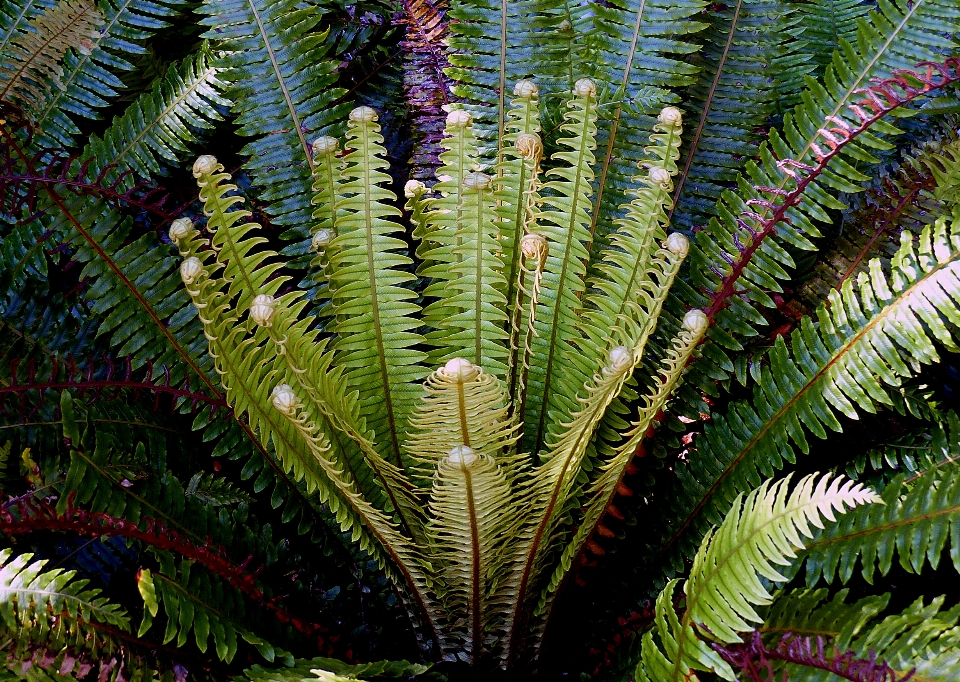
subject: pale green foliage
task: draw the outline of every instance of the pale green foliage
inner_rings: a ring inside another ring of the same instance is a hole
[[[799,481],[791,492],[788,478],[774,484],[766,483],[742,500],[738,499],[720,527],[705,536],[683,588],[686,610],[678,616],[672,602],[677,581],[671,581],[657,600],[657,618],[655,631],[644,635],[642,660],[637,669],[638,680],[680,681],[692,679],[693,670],[713,671],[726,680],[735,680],[734,671],[710,648],[707,639],[729,644],[740,641],[740,634],[752,630],[755,623],[763,622],[753,607],[770,603],[772,598],[760,578],[780,583],[787,579],[776,570],[777,565],[787,565],[812,534],[811,526],[821,528],[824,520],[831,521],[851,508],[881,500],[874,492],[841,478],[809,476]]]

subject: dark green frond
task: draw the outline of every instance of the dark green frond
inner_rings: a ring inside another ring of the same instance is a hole
[[[662,516],[664,529],[658,542],[660,558],[668,560],[668,571],[679,570],[681,557],[726,510],[734,497],[795,459],[797,450],[805,454],[809,449],[808,437],[826,438],[828,431],[840,431],[839,415],[856,419],[859,411],[875,412],[881,405],[893,405],[890,394],[921,365],[938,361],[937,344],[955,348],[951,331],[960,320],[960,311],[949,293],[958,287],[955,265],[960,257],[960,238],[941,218],[935,229],[927,228],[915,245],[906,232],[890,277],[883,274],[879,260],[872,261],[869,274],[860,274],[855,285],[850,280],[818,310],[818,325],[806,318],[788,341],[779,336],[770,354],[770,368],[754,391],[753,401],[735,403],[724,416],[714,416],[696,442],[688,465],[679,467],[676,497],[667,504]]]
[[[133,66],[129,59],[146,52],[143,42],[170,24],[166,20],[180,12],[187,0],[100,0],[99,9],[103,18],[103,26],[82,49],[69,52],[64,61],[64,73],[60,80],[60,88],[37,113],[35,124],[39,136],[35,143],[40,148],[71,148],[79,131],[71,117],[98,118],[97,109],[107,106],[124,86],[118,75],[132,70]]]
[[[200,22],[211,29],[205,34],[224,55],[217,65],[222,71],[221,78],[229,84],[227,95],[232,102],[240,134],[254,139],[241,150],[249,159],[246,166],[263,190],[259,197],[266,202],[273,222],[279,225],[305,227],[310,224],[310,212],[312,159],[310,145],[313,139],[342,122],[350,107],[339,101],[345,91],[335,86],[337,64],[331,51],[337,34],[321,28],[322,13],[316,7],[292,0],[206,0],[197,11],[206,16]]]

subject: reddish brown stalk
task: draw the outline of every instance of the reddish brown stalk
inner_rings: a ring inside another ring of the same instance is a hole
[[[137,539],[157,549],[174,551],[186,558],[194,560],[257,603],[272,612],[280,622],[287,623],[308,638],[329,630],[325,627],[296,617],[281,606],[276,598],[266,596],[255,582],[260,569],[248,570],[249,557],[238,565],[230,560],[224,547],[213,545],[209,537],[204,544],[199,544],[175,530],[166,527],[161,520],[144,516],[136,523],[102,513],[95,513],[73,507],[73,492],[63,513],[58,513],[55,506],[48,501],[35,498],[20,498],[15,505],[16,515],[8,508],[0,509],[0,530],[10,536],[39,531],[69,532],[92,537],[121,537]]]

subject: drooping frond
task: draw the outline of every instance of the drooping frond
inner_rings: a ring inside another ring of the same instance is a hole
[[[956,570],[960,573],[960,543],[955,530],[960,513],[960,480],[956,475],[956,465],[949,459],[940,470],[932,471],[906,485],[902,480],[891,483],[883,493],[885,506],[859,510],[836,526],[816,533],[805,556],[807,583],[813,583],[821,576],[831,583],[837,579],[847,583],[858,568],[864,579],[872,583],[877,574],[886,575],[894,565],[895,556],[900,568],[917,574],[928,564],[933,568],[938,567],[948,542],[950,546],[949,556]]]
[[[242,602],[235,587],[224,589],[200,568],[185,561],[175,562],[169,553],[159,553],[160,570],[155,572],[145,569],[139,570],[137,587],[144,598],[144,616],[139,628],[139,637],[147,633],[162,610],[167,622],[161,640],[165,644],[175,641],[176,646],[181,649],[192,639],[201,652],[206,652],[209,646],[220,661],[232,662],[241,640],[253,646],[268,663],[278,659],[293,662],[292,656],[262,639],[248,629]]]
[[[567,384],[565,380],[566,349],[577,334],[576,327],[582,308],[581,298],[585,289],[586,265],[591,244],[590,220],[594,157],[593,151],[596,147],[597,87],[590,79],[577,80],[573,96],[568,102],[561,131],[570,136],[560,138],[559,144],[566,149],[552,155],[558,166],[549,170],[542,190],[544,207],[536,216],[536,231],[547,239],[547,253],[533,327],[536,332],[531,342],[531,356],[535,359],[528,374],[528,399],[526,405],[524,443],[535,452],[543,447],[551,410],[563,398],[571,399],[583,388],[582,383]]]
[[[494,599],[493,589],[504,570],[505,554],[520,516],[516,512],[508,479],[493,457],[481,453],[467,445],[457,445],[439,461],[429,504],[431,519],[428,528],[433,550],[438,558],[436,570],[450,631],[460,636],[450,639],[455,648],[447,652],[447,656],[477,663],[484,651],[490,649],[491,628],[501,612],[500,603]]]
[[[217,106],[227,106],[230,102],[222,96],[224,84],[208,50],[204,48],[178,65],[173,66],[144,93],[128,107],[122,116],[117,117],[101,137],[93,136],[81,154],[82,161],[89,162],[90,171],[96,174],[104,171],[112,164],[116,164],[116,173],[130,171],[141,177],[152,177],[164,174],[164,167],[178,167],[183,157],[197,141],[200,131],[211,129],[222,117],[217,110]]]
[[[372,504],[358,487],[358,475],[352,468],[351,447],[363,451],[366,428],[352,400],[343,399],[339,370],[331,371],[332,354],[323,343],[292,348],[289,355],[262,327],[270,325],[275,305],[291,309],[291,322],[302,309],[301,293],[295,291],[277,300],[272,297],[287,278],[272,275],[279,268],[273,251],[257,248],[265,240],[257,235],[258,225],[244,221],[251,213],[233,206],[243,201],[214,157],[201,156],[193,166],[208,219],[207,231],[212,234],[208,250],[192,228],[176,236],[184,259],[179,271],[197,310],[228,399],[238,417],[246,414],[251,427],[265,444],[271,441],[284,468],[306,483],[308,492],[318,491],[322,502],[327,503],[342,527],[385,568],[398,571],[412,594],[414,606],[436,632],[434,611],[428,610],[424,595],[427,582],[412,542],[401,535],[390,517]],[[397,479],[392,472],[376,467],[382,460],[371,458],[366,460],[388,491]],[[249,336],[250,326],[241,324],[237,310],[248,314],[248,321],[256,324],[256,331]],[[288,324],[278,325],[280,331],[303,334],[308,330],[304,324],[296,332]],[[395,505],[402,519],[409,505],[403,503]],[[295,379],[298,390],[278,381]],[[368,218],[376,224],[376,216],[365,214],[358,220]]]
[[[766,618],[764,626],[744,643],[717,648],[722,657],[739,671],[770,667],[784,672],[788,679],[803,682],[825,682],[838,678],[864,680],[952,680],[960,671],[960,655],[956,648],[960,632],[957,624],[960,614],[957,608],[944,609],[944,596],[935,598],[926,606],[922,597],[901,612],[879,617],[889,601],[889,595],[866,598],[852,604],[845,603],[847,590],[843,590],[833,599],[824,603],[825,591],[788,593],[778,598],[773,607],[773,618]],[[807,607],[807,611],[797,611],[798,607]]]
[[[694,670],[713,671],[725,680],[736,680],[731,668],[708,645],[705,638],[724,643],[741,642],[740,634],[754,629],[751,623],[763,622],[753,607],[770,603],[772,598],[760,578],[779,583],[786,580],[775,567],[788,565],[812,534],[811,527],[824,527],[823,519],[834,521],[835,515],[864,504],[881,501],[876,494],[840,477],[831,480],[829,475],[818,479],[815,475],[801,479],[791,492],[788,479],[772,484],[768,481],[744,498],[738,497],[720,527],[704,536],[684,586],[685,610],[679,618],[671,599],[677,582],[672,580],[657,599],[656,629],[644,635],[642,657],[636,671],[637,680],[664,682],[691,679]]]
[[[875,412],[878,405],[893,405],[888,393],[916,371],[912,367],[937,361],[936,343],[955,348],[950,329],[960,318],[957,305],[948,293],[958,286],[956,266],[960,253],[956,224],[950,230],[942,218],[934,227],[925,229],[915,244],[906,232],[889,277],[883,273],[879,260],[872,261],[869,273],[848,282],[818,310],[818,325],[807,317],[787,342],[780,336],[770,354],[770,369],[755,388],[752,402],[735,403],[724,416],[715,415],[696,442],[688,466],[678,468],[676,494],[665,507],[660,553],[676,570],[679,560],[740,494],[796,457],[796,450],[807,453],[809,434],[825,439],[828,430],[841,430],[837,414],[856,419],[859,411]]]
[[[563,92],[571,87],[580,67],[574,64],[571,53],[576,36],[565,4],[554,0],[452,0],[448,14],[452,20],[447,41],[451,51],[446,72],[454,81],[452,92],[468,105],[468,109],[477,120],[478,135],[485,145],[480,154],[486,162],[496,162],[505,143],[500,134],[506,125],[510,88],[519,80],[535,75],[540,86],[552,92]]]
[[[871,84],[871,79],[890,77],[894,69],[926,59],[936,61],[938,52],[952,50],[954,43],[935,27],[952,23],[957,11],[951,2],[927,0],[903,6],[885,2],[858,30],[857,46],[843,43],[821,83],[810,80],[801,105],[786,115],[781,130],[774,130],[737,181],[738,193],[723,194],[708,225],[698,233],[691,259],[691,286],[707,293],[706,299],[694,290],[682,295],[689,305],[704,306],[713,323],[704,352],[706,362],[697,363],[683,396],[689,416],[695,417],[701,405],[695,386],[710,395],[716,393],[714,379],[728,376],[733,368],[724,348],[739,351],[742,339],[756,335],[765,321],[755,306],[773,307],[773,298],[794,262],[786,248],[813,251],[812,239],[821,236],[817,223],[830,220],[828,212],[844,208],[836,193],[858,191],[868,164],[877,163],[871,150],[890,148],[884,138],[896,129],[874,119],[931,88],[941,87],[956,78],[954,62],[893,84]],[[802,187],[803,202],[786,202]],[[885,87],[889,96],[877,93]],[[868,85],[877,91],[863,91]]]
[[[737,0],[709,14],[709,26],[700,37],[706,42],[698,57],[701,67],[696,83],[684,94],[683,105],[688,112],[680,173],[676,179],[670,214],[674,228],[689,230],[706,224],[713,215],[714,205],[724,189],[733,187],[745,159],[754,156],[759,136],[755,131],[765,124],[782,96],[777,79],[777,63],[785,59],[802,44],[791,35],[796,20],[792,5],[768,0]]]
[[[410,419],[410,432],[405,442],[415,482],[422,487],[433,475],[439,464],[447,458],[454,447],[467,446],[477,453],[503,463],[501,453],[514,444],[518,437],[518,424],[509,417],[507,398],[503,387],[496,377],[463,359],[453,359],[442,368],[430,374],[423,386],[423,395]],[[517,472],[508,469],[508,477],[514,478]]]
[[[7,627],[15,631],[21,629],[34,630],[37,635],[56,627],[64,618],[72,622],[66,627],[74,627],[78,621],[109,624],[124,631],[129,630],[129,617],[119,606],[102,597],[100,589],[88,588],[89,580],[75,578],[75,572],[61,569],[44,570],[46,560],[33,561],[33,554],[21,554],[14,557],[10,548],[0,550],[0,616]]]
[[[0,99],[16,103],[34,117],[50,96],[53,88],[64,88],[60,79],[64,72],[61,61],[68,50],[74,48],[82,54],[88,53],[103,21],[102,16],[91,0],[60,0],[58,3],[30,21],[27,31],[13,37],[0,57]]]
[[[337,236],[328,248],[331,268],[330,285],[335,322],[337,363],[344,368],[349,389],[360,391],[360,413],[377,437],[377,446],[384,458],[402,468],[400,446],[406,420],[420,390],[416,383],[427,373],[418,364],[426,355],[413,347],[424,339],[414,330],[419,326],[414,317],[420,310],[411,291],[402,286],[413,279],[413,274],[403,270],[412,260],[400,253],[406,245],[399,237],[403,229],[391,219],[400,212],[388,203],[396,197],[382,185],[390,179],[382,170],[387,167],[375,111],[366,106],[351,111],[338,203]]]
[[[70,52],[65,56],[58,89],[37,112],[35,123],[38,136],[35,146],[52,148],[73,146],[75,136],[80,132],[70,116],[79,116],[90,119],[97,118],[97,109],[105,107],[125,86],[118,76],[135,68],[126,58],[147,53],[143,43],[159,31],[169,26],[168,20],[181,11],[186,0],[154,0],[150,2],[139,2],[135,0],[106,0],[99,5],[102,15],[102,27],[92,35],[90,41],[80,50]],[[182,129],[171,140],[172,145],[187,130]],[[144,119],[152,115],[144,112]]]
[[[927,225],[932,223],[945,212],[944,199],[950,194],[949,167],[951,152],[960,153],[960,142],[945,140],[926,144],[916,155],[905,158],[896,174],[888,175],[879,187],[868,189],[862,207],[852,213],[843,225],[843,231],[831,248],[818,259],[814,276],[805,282],[801,290],[801,298],[814,309],[827,298],[831,289],[839,289],[844,281],[866,271],[870,260],[877,256],[889,259],[894,257],[900,245],[900,233],[904,230],[919,233]],[[937,181],[936,173],[944,168],[943,183]]]
[[[227,91],[242,135],[255,138],[241,150],[249,159],[245,166],[264,190],[260,193],[274,224],[306,228],[310,223],[311,174],[312,166],[310,141],[346,117],[350,105],[338,101],[345,91],[334,86],[336,62],[331,55],[335,37],[332,32],[320,30],[321,12],[296,0],[207,0],[197,10],[204,15],[200,22],[211,29],[205,34],[225,56],[216,66],[223,69],[221,77],[230,84]]]
[[[609,91],[604,99],[610,102],[600,116],[598,141],[600,149],[597,171],[598,185],[591,216],[590,233],[598,236],[597,247],[603,244],[603,236],[615,228],[613,221],[622,215],[621,207],[630,201],[625,191],[630,188],[656,114],[666,103],[674,103],[679,99],[670,90],[693,84],[698,67],[685,62],[685,57],[697,49],[692,40],[707,24],[692,20],[707,4],[701,0],[647,0],[639,3],[616,0],[612,2],[594,2],[589,4],[588,28],[584,28],[585,53],[579,60],[599,82],[607,84]]]
[[[454,110],[448,117],[440,159],[443,165],[437,170],[438,183],[431,190],[440,194],[426,205],[422,244],[418,250],[424,261],[418,273],[432,279],[423,295],[437,299],[424,310],[424,322],[435,330],[426,333],[427,341],[437,349],[430,354],[431,365],[442,364],[454,357],[464,357],[478,365],[482,363],[486,371],[501,376],[506,372],[506,281],[503,276],[503,264],[498,254],[500,249],[498,228],[495,224],[494,179],[480,171],[471,117],[463,110]]]

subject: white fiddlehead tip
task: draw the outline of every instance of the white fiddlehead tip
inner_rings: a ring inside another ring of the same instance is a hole
[[[296,394],[288,384],[279,384],[273,390],[271,396],[271,401],[275,409],[287,416],[291,417],[295,415],[298,402]]]
[[[311,246],[314,251],[320,251],[329,245],[334,238],[334,234],[330,229],[322,228],[312,235]]]
[[[677,107],[664,107],[661,111],[658,117],[660,123],[671,126],[679,126],[682,122],[682,113]]]
[[[406,198],[413,198],[424,192],[426,190],[426,186],[422,181],[412,179],[407,181],[404,186],[404,194]]]
[[[366,106],[361,106],[352,110],[349,115],[349,120],[356,123],[366,123],[378,121],[378,114],[373,108]]]
[[[172,222],[168,232],[168,235],[172,243],[179,245],[180,241],[189,235],[193,228],[193,222],[188,218],[184,217],[176,219]]]
[[[632,365],[633,359],[633,353],[625,346],[617,346],[610,350],[607,364],[604,368],[604,374],[608,375],[619,374],[625,371]]]
[[[336,138],[329,136],[321,136],[312,143],[312,149],[314,156],[331,154],[337,152],[339,148],[339,142]]]
[[[668,170],[662,167],[654,167],[651,168],[648,176],[651,183],[658,186],[662,189],[666,190],[670,188],[671,182],[671,176]]]
[[[548,251],[548,241],[542,234],[536,233],[528,233],[523,236],[520,241],[520,249],[523,256],[528,259],[535,259],[540,260]]]
[[[526,99],[537,97],[539,92],[535,83],[532,80],[524,79],[517,82],[514,88],[514,95],[521,98]]]
[[[192,171],[195,178],[199,178],[203,175],[208,175],[213,173],[216,171],[219,164],[215,156],[209,155],[202,155],[194,162]]]
[[[443,376],[449,379],[460,382],[466,382],[475,378],[480,373],[480,368],[463,358],[453,358],[446,363],[439,373]]]
[[[689,251],[689,241],[686,236],[679,232],[672,232],[667,238],[664,243],[664,248],[674,254],[682,258],[686,257]]]
[[[521,157],[528,160],[537,160],[541,158],[543,154],[543,145],[540,136],[534,133],[524,133],[517,136],[514,144],[515,148]]]
[[[709,324],[709,320],[703,311],[698,309],[694,309],[687,312],[683,319],[683,328],[687,331],[693,334],[698,335],[702,334],[707,328]]]
[[[597,87],[593,80],[586,78],[581,78],[574,83],[573,93],[578,97],[589,98],[595,97],[597,93]]]
[[[450,111],[446,118],[446,126],[449,128],[466,128],[472,124],[472,117],[470,113],[464,110],[457,109],[459,110]]]
[[[477,191],[489,189],[492,183],[492,178],[487,174],[480,172],[471,172],[464,175],[462,183],[464,189]]]
[[[465,445],[459,445],[452,448],[448,455],[448,462],[453,465],[457,465],[465,467],[470,467],[478,461],[479,457],[473,448]]]
[[[255,296],[249,310],[249,315],[258,326],[269,327],[275,310],[276,304],[275,298],[271,295],[263,294]]]
[[[191,256],[184,260],[180,267],[180,274],[183,282],[187,285],[193,284],[204,272],[204,268],[202,262],[196,256]]]

